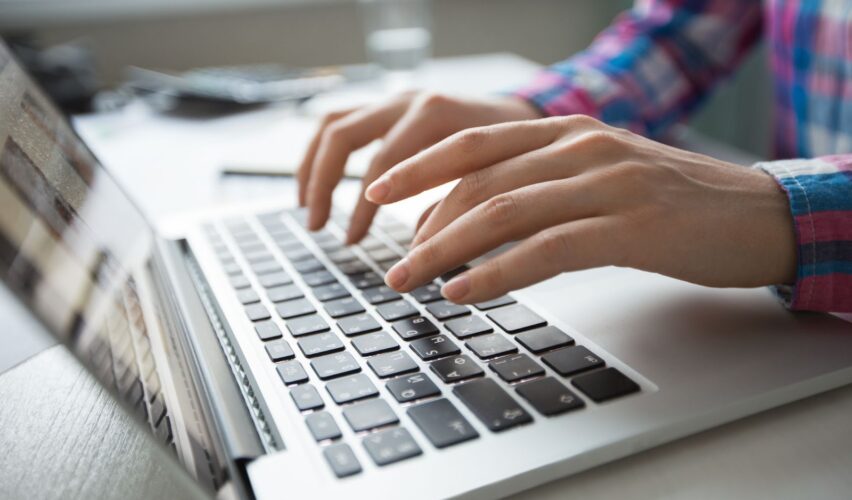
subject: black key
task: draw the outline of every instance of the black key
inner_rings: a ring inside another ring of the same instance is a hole
[[[443,298],[440,292],[440,285],[433,283],[431,283],[417,288],[409,292],[419,303],[423,304],[439,300]]]
[[[516,300],[511,297],[507,295],[506,295],[487,301],[474,304],[477,309],[484,311],[516,303]]]
[[[410,304],[404,300],[400,300],[393,302],[387,303],[377,307],[377,311],[382,318],[389,322],[392,322],[419,314],[418,310]]]
[[[296,262],[310,258],[313,258],[313,253],[308,249],[303,247],[301,243],[298,243],[298,245],[294,245],[291,249],[283,251],[286,258],[292,262]]]
[[[436,396],[441,394],[440,390],[425,373],[417,373],[389,380],[386,385],[387,388],[398,402],[403,403],[426,398]]]
[[[548,416],[560,414],[568,411],[584,407],[585,403],[574,393],[555,379],[550,377],[521,384],[516,387],[516,392],[529,402],[535,409],[544,415]]]
[[[296,299],[293,300],[276,304],[276,311],[284,320],[315,313],[316,311],[313,305],[307,299]]]
[[[426,306],[427,311],[441,321],[471,314],[470,309],[466,306],[455,304],[447,300],[442,300],[440,301],[431,303]]]
[[[456,337],[460,339],[464,339],[473,336],[493,332],[493,327],[480,317],[475,315],[472,315],[451,320],[445,323],[445,327]]]
[[[436,448],[443,448],[479,437],[478,433],[454,406],[446,399],[440,399],[409,408],[406,412],[410,417]]]
[[[515,382],[523,379],[540,376],[545,374],[544,369],[526,354],[517,354],[492,361],[489,366],[502,379],[507,382]]]
[[[507,393],[493,379],[484,379],[458,385],[452,391],[480,420],[490,430],[496,432],[502,431],[512,427],[532,421],[532,417]]]
[[[634,382],[615,368],[609,367],[609,368],[578,376],[571,380],[571,383],[596,402],[601,402],[635,392],[639,391],[640,387]]]
[[[326,270],[321,270],[310,273],[304,274],[302,277],[306,284],[311,287],[315,287],[332,283],[336,282],[336,278],[332,274]]]
[[[427,361],[436,359],[441,357],[458,354],[461,352],[454,342],[444,335],[436,335],[431,337],[421,338],[410,343],[411,349],[422,359]]]
[[[380,247],[375,249],[367,251],[367,253],[373,261],[380,262],[399,259],[400,257],[396,252],[387,247]]]
[[[297,344],[306,357],[310,357],[328,354],[343,350],[344,346],[335,334],[330,332],[307,336],[298,340]]]
[[[441,278],[445,283],[449,281],[454,277],[470,269],[470,266],[464,265],[449,271],[441,275]]]
[[[229,275],[237,275],[241,273],[240,265],[233,261],[227,263],[223,263],[223,268],[225,272]]]
[[[443,359],[431,363],[430,368],[446,383],[452,383],[484,375],[483,370],[470,358],[466,355],[461,355]]]
[[[301,274],[309,273],[326,269],[324,265],[321,262],[314,258],[310,258],[302,260],[293,263],[294,268]]]
[[[265,261],[251,264],[251,268],[254,273],[260,275],[283,271],[283,269],[275,260]]]
[[[413,439],[408,431],[401,427],[397,427],[370,434],[364,438],[363,443],[366,450],[376,464],[382,466],[390,464],[422,454],[422,451]]]
[[[366,272],[359,273],[350,276],[350,280],[355,287],[359,289],[363,289],[383,284],[384,282],[383,278],[371,270]]]
[[[357,255],[349,248],[343,248],[327,252],[328,257],[333,263],[339,264],[358,259]]]
[[[380,330],[381,326],[369,313],[365,313],[354,316],[343,318],[338,321],[337,325],[346,336],[352,336],[375,331]]]
[[[242,274],[238,274],[240,275],[236,275],[229,277],[230,285],[236,289],[240,289],[247,288],[251,286],[250,282],[246,276]]]
[[[404,340],[411,340],[439,333],[439,329],[428,319],[423,317],[418,317],[403,320],[393,323],[392,327],[397,334]]]
[[[151,420],[155,427],[159,425],[161,421],[166,414],[167,410],[163,401],[163,395],[159,394],[151,403],[151,407],[149,412]]]
[[[384,271],[385,272],[389,271],[392,267],[402,259],[397,259],[395,260],[391,260],[385,261],[378,263],[378,267]]]
[[[399,347],[390,335],[383,331],[379,331],[357,337],[352,340],[352,345],[360,355],[367,356],[395,350]]]
[[[392,289],[384,285],[379,286],[366,289],[362,292],[368,303],[375,305],[400,299],[401,295]]]
[[[293,282],[291,277],[287,273],[282,271],[277,273],[268,274],[261,276],[258,278],[262,286],[266,288],[269,288],[277,286],[290,284]]]
[[[487,359],[504,355],[511,353],[517,352],[517,347],[510,341],[501,334],[495,333],[477,337],[471,339],[466,342],[466,346],[476,354],[481,359]]]
[[[340,376],[356,373],[360,371],[360,367],[349,352],[341,352],[339,353],[331,354],[316,358],[311,361],[311,366],[320,378],[324,380]]]
[[[304,411],[318,409],[324,407],[324,403],[318,391],[310,384],[297,385],[290,390],[290,395],[299,410]]]
[[[508,333],[514,333],[547,325],[546,321],[538,315],[519,303],[511,306],[500,308],[487,313],[488,318],[495,322],[496,324]]]
[[[277,370],[280,377],[285,384],[297,384],[302,383],[308,380],[307,374],[297,360],[290,360],[278,365],[277,366]]]
[[[283,335],[277,325],[271,321],[263,321],[255,324],[255,329],[260,339],[265,341],[268,340],[279,338]]]
[[[265,347],[267,353],[272,361],[276,362],[293,358],[294,354],[289,344],[285,340],[281,339],[266,344]]]
[[[237,297],[240,302],[245,305],[259,302],[260,300],[258,295],[254,290],[250,288],[239,290],[237,292]]]
[[[267,297],[273,302],[282,302],[304,297],[304,295],[298,286],[290,284],[267,289]]]
[[[320,441],[339,438],[342,434],[332,415],[326,411],[322,411],[309,414],[305,417],[305,421],[311,433],[316,441]]]
[[[363,431],[386,425],[397,423],[398,419],[391,408],[388,403],[381,399],[373,399],[351,405],[343,410],[344,417],[355,432]]]
[[[378,395],[378,391],[375,386],[366,375],[362,373],[361,373],[329,381],[326,385],[327,390],[335,402],[340,405]]]
[[[324,448],[323,454],[337,477],[341,478],[360,473],[362,469],[357,459],[349,446],[345,443],[339,443]]]
[[[345,274],[351,276],[367,272],[372,269],[365,263],[359,259],[358,259],[338,264],[338,269]]]
[[[573,346],[550,352],[542,356],[542,361],[563,376],[569,376],[584,371],[600,367],[604,365],[604,361],[591,352],[586,348],[582,346]]]
[[[343,285],[337,282],[313,288],[313,292],[315,297],[322,302],[333,300],[349,296],[349,293]]]
[[[324,305],[325,310],[331,317],[335,319],[365,312],[365,310],[358,300],[352,296],[327,302]]]
[[[518,334],[515,338],[519,343],[532,352],[538,354],[543,352],[570,345],[574,342],[574,339],[554,326],[548,326],[543,328],[531,330]]]
[[[418,366],[407,353],[400,351],[376,355],[368,360],[368,364],[373,371],[381,378],[385,378],[411,372],[418,370]]]
[[[250,320],[255,321],[267,320],[271,317],[270,313],[264,305],[259,303],[254,303],[256,304],[251,304],[244,307],[246,314]]]
[[[296,337],[329,331],[330,328],[323,318],[317,315],[308,316],[290,319],[286,322],[286,326],[293,336]]]

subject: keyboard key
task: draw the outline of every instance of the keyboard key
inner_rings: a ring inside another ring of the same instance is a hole
[[[382,326],[368,313],[343,318],[337,321],[337,325],[346,336],[352,336],[375,331],[380,330]]]
[[[377,307],[377,311],[382,318],[389,322],[393,322],[408,317],[414,316],[419,314],[418,310],[410,304],[404,300],[400,300],[393,302],[387,303]]]
[[[398,462],[402,460],[420,455],[423,452],[413,439],[408,431],[401,427],[397,427],[370,434],[363,439],[364,446],[370,456],[377,465],[382,466]]]
[[[341,352],[339,353],[331,354],[316,358],[311,361],[311,366],[320,378],[320,379],[325,380],[336,377],[356,373],[360,371],[360,367],[349,352]]]
[[[544,375],[546,371],[526,354],[517,354],[492,361],[489,366],[502,379],[507,382],[515,382],[520,380]]]
[[[481,359],[487,359],[505,355],[511,353],[517,352],[517,347],[510,341],[501,334],[494,333],[473,338],[466,342],[466,346],[476,354]]]
[[[275,260],[270,260],[256,263],[251,265],[251,269],[255,274],[260,275],[283,271],[283,269]]]
[[[411,340],[439,333],[439,329],[428,318],[421,317],[406,319],[393,323],[392,327],[397,334],[404,340]]]
[[[400,299],[401,295],[392,289],[382,284],[381,286],[369,288],[362,291],[364,297],[367,302],[373,305],[381,304],[387,302]]]
[[[356,337],[352,341],[352,345],[361,356],[368,356],[398,349],[398,344],[387,332],[380,331]]]
[[[322,302],[325,302],[349,296],[349,293],[343,285],[337,282],[313,288],[313,292],[315,297]]]
[[[440,301],[431,303],[426,306],[427,311],[441,321],[471,314],[470,309],[466,306],[455,304],[447,300],[442,300]]]
[[[332,274],[326,270],[321,270],[310,273],[304,274],[302,277],[306,284],[311,287],[315,287],[332,283],[336,282],[336,278]]]
[[[571,380],[571,383],[589,397],[596,402],[601,402],[639,391],[640,387],[634,382],[615,368],[609,367],[609,368],[578,376]]]
[[[391,408],[388,403],[381,399],[373,399],[366,401],[357,403],[345,408],[343,412],[344,417],[355,432],[363,431],[386,425],[397,423],[398,419]]]
[[[409,416],[432,443],[436,448],[443,448],[480,437],[478,433],[454,406],[446,399],[440,399],[409,408],[406,412]]]
[[[270,288],[278,286],[283,285],[291,284],[293,282],[291,277],[287,273],[282,271],[282,272],[275,273],[263,275],[258,278],[261,284],[265,288]]]
[[[427,361],[436,359],[441,357],[458,354],[461,352],[454,342],[444,335],[436,335],[431,337],[421,338],[410,343],[411,349],[422,359]]]
[[[359,289],[363,289],[383,284],[384,282],[383,278],[373,271],[368,271],[350,275],[350,280],[355,287]]]
[[[365,310],[358,300],[351,296],[345,298],[333,300],[325,303],[324,307],[329,316],[335,319],[356,314],[364,313]]]
[[[508,305],[515,304],[516,300],[511,297],[507,295],[505,295],[488,301],[477,303],[473,305],[478,309],[484,311]]]
[[[470,269],[470,267],[466,265],[462,265],[441,275],[441,278],[445,283],[449,281],[454,277]]]
[[[373,371],[381,378],[391,377],[419,370],[418,366],[408,354],[402,351],[394,352],[376,355],[368,360],[368,364]]]
[[[463,339],[477,335],[493,332],[493,327],[479,316],[473,315],[457,318],[446,322],[445,326],[453,335],[459,339]]]
[[[245,251],[244,256],[248,262],[252,265],[268,261],[274,261],[274,256],[264,247],[264,248],[256,251],[246,252]]]
[[[307,374],[297,360],[290,360],[278,365],[277,366],[277,370],[280,377],[285,384],[297,384],[302,383],[308,380]]]
[[[537,411],[544,415],[549,416],[560,414],[572,410],[584,407],[585,403],[570,390],[551,376],[539,380],[535,380],[521,384],[516,387],[516,392],[529,402]]]
[[[232,260],[227,263],[223,263],[223,268],[225,272],[229,275],[237,275],[241,273],[241,269],[239,265]]]
[[[582,346],[573,346],[550,352],[542,356],[542,361],[563,376],[569,376],[584,371],[603,366],[604,362],[586,348]]]
[[[254,324],[256,332],[261,340],[265,341],[274,339],[282,337],[282,333],[276,324],[271,321],[265,321]]]
[[[343,248],[328,252],[327,253],[328,258],[334,263],[339,264],[357,259],[357,255],[349,248]]]
[[[320,441],[339,438],[342,434],[332,415],[326,411],[321,411],[309,414],[305,418],[306,425],[316,441]]]
[[[250,288],[239,290],[237,292],[237,297],[240,302],[245,305],[259,302],[260,298],[254,290]]]
[[[384,243],[376,237],[372,235],[367,235],[359,244],[360,247],[365,250],[371,250],[379,248],[385,245]]]
[[[367,251],[368,256],[376,262],[380,262],[399,259],[400,257],[396,252],[387,247],[380,247]]]
[[[440,292],[440,285],[433,283],[431,283],[417,288],[408,293],[420,303],[423,304],[443,299],[443,298]]]
[[[304,297],[302,292],[299,287],[293,284],[280,286],[267,289],[267,297],[273,302],[282,302]]]
[[[246,314],[250,320],[254,321],[258,321],[265,320],[271,318],[270,314],[264,305],[258,303],[245,306],[245,310]]]
[[[310,258],[314,257],[313,253],[308,249],[303,247],[300,242],[295,245],[288,243],[288,245],[293,245],[290,249],[283,251],[284,254],[287,259],[292,262],[296,262]]]
[[[487,313],[488,318],[495,322],[501,328],[509,333],[514,333],[546,325],[546,321],[538,315],[525,306],[518,304],[511,306],[500,308]]]
[[[310,273],[326,269],[324,265],[318,260],[312,257],[307,259],[301,260],[292,264],[295,270],[301,274]]]
[[[435,396],[440,395],[441,391],[436,385],[426,374],[420,373],[416,373],[390,380],[386,383],[386,387],[398,402],[403,403]]]
[[[357,459],[349,446],[345,443],[339,443],[324,448],[323,454],[336,476],[339,478],[347,477],[361,472],[361,467]]]
[[[368,265],[359,259],[358,259],[338,264],[338,269],[345,274],[350,276],[370,271],[371,269]]]
[[[286,327],[294,337],[298,337],[323,332],[330,330],[329,326],[323,318],[317,315],[311,315],[292,319],[291,319],[286,322]]]
[[[328,354],[343,350],[344,346],[343,344],[334,333],[327,332],[304,337],[298,340],[297,345],[306,357],[311,357]]]
[[[229,280],[232,287],[236,289],[240,289],[247,288],[251,286],[250,282],[246,276],[242,274],[230,276]]]
[[[452,383],[484,375],[483,371],[471,358],[466,355],[461,355],[443,359],[431,363],[430,368],[446,383]]]
[[[515,338],[519,343],[527,349],[536,354],[573,344],[574,339],[554,326],[548,326],[543,328],[531,330],[518,334]]]
[[[290,390],[290,395],[299,410],[304,411],[318,409],[324,407],[324,403],[318,391],[310,384],[297,385]]]
[[[276,310],[280,317],[286,320],[297,317],[315,313],[316,311],[313,305],[307,299],[297,299],[276,304]]]
[[[267,343],[265,346],[266,351],[271,360],[275,362],[294,358],[294,353],[289,344],[283,338],[275,341]]]
[[[372,397],[378,395],[378,391],[375,386],[364,373],[359,373],[354,375],[332,380],[326,384],[326,388],[334,401],[340,405],[354,401]]]
[[[496,432],[502,431],[512,427],[532,421],[532,417],[507,393],[492,379],[483,379],[458,385],[454,388],[453,392],[489,430]]]
[[[383,271],[385,272],[389,271],[392,267],[398,263],[401,259],[394,259],[396,260],[391,260],[385,261],[378,263],[378,267]]]

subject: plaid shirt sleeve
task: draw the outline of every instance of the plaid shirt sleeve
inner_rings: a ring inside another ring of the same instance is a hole
[[[651,137],[659,136],[672,125],[687,117],[704,99],[715,84],[734,69],[761,34],[761,0],[638,0],[634,8],[622,14],[584,51],[543,71],[527,86],[517,90],[514,94],[529,101],[547,115],[587,114],[607,123]]]

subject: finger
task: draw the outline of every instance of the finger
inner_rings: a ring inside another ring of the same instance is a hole
[[[419,230],[426,221],[437,206],[439,202],[436,202],[432,204],[421,214],[415,227],[415,232]]]
[[[298,194],[299,206],[305,206],[307,187],[310,176],[311,170],[321,138],[326,128],[332,123],[354,111],[356,108],[344,110],[329,113],[323,117],[317,130],[310,142],[306,152],[297,170]]]
[[[604,212],[614,191],[611,185],[595,186],[594,180],[578,179],[564,179],[523,187],[517,190],[499,195],[478,206],[450,224],[443,230],[411,251],[405,258],[387,272],[386,281],[388,285],[400,291],[407,291],[428,282],[447,271],[454,269],[508,242],[523,239],[542,230],[571,221],[595,216]]]
[[[506,252],[454,278],[442,287],[442,294],[448,299],[457,303],[475,303],[493,299],[511,291],[520,289],[566,272],[623,263],[627,248],[613,237],[619,234],[620,220],[613,216],[605,216],[578,220],[548,229],[533,236]]]

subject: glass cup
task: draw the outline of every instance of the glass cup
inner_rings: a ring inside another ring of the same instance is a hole
[[[386,72],[389,78],[398,80],[401,78],[410,82],[413,72],[431,56],[432,45],[431,24],[431,0],[359,0],[364,21],[366,49],[371,60]]]

